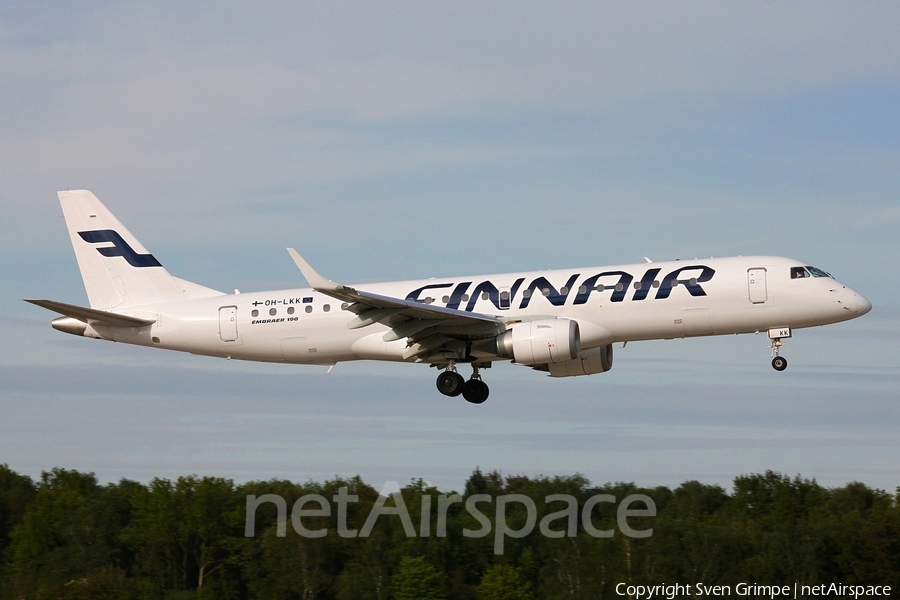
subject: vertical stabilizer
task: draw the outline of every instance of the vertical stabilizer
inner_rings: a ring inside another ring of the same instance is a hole
[[[216,295],[220,293],[172,277],[166,270],[99,200],[92,192],[85,190],[57,192],[91,307],[104,310],[137,306],[201,295]],[[206,290],[209,294],[199,294],[199,290]]]

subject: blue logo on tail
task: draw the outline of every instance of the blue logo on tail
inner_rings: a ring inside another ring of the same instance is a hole
[[[154,258],[152,254],[138,254],[115,230],[97,230],[80,232],[79,235],[87,242],[93,244],[107,242],[112,244],[112,247],[101,247],[97,248],[98,252],[105,257],[123,257],[132,267],[161,267],[162,265]]]

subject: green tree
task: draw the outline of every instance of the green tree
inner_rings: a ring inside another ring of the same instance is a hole
[[[229,480],[208,477],[200,478],[192,476],[179,478],[176,482],[154,478],[149,487],[138,491],[133,497],[134,517],[124,536],[137,553],[139,574],[155,579],[160,589],[201,590],[210,578],[225,568],[243,536],[243,504],[235,492],[233,483]]]
[[[401,561],[397,571],[391,579],[393,596],[394,600],[442,600],[447,598],[448,581],[446,575],[427,562],[421,557],[404,557]]]
[[[476,469],[466,482],[465,487],[464,495],[468,496],[476,494],[487,494],[498,495],[503,493],[504,485],[504,477],[496,470],[492,471],[486,475],[480,470],[480,467],[476,467]]]
[[[26,508],[36,494],[36,488],[30,477],[20,475],[9,469],[6,464],[0,464],[0,566],[4,563],[4,553],[10,542],[10,534],[14,526],[18,524],[23,520]]]
[[[512,566],[504,564],[495,564],[486,571],[477,589],[477,600],[530,600],[534,598],[530,584],[523,578],[518,569]]]
[[[41,595],[63,597],[80,589],[106,589],[111,595],[128,596],[124,579],[124,571],[128,566],[131,557],[120,541],[120,532],[130,517],[130,506],[123,490],[140,484],[124,481],[119,485],[99,486],[94,474],[58,469],[43,473],[33,500],[26,508],[22,521],[12,532],[10,549],[13,560],[11,587],[20,595],[28,597]]]
[[[677,488],[654,524],[654,535],[651,543],[653,556],[648,573],[658,581],[701,581],[708,585],[730,583],[741,580],[736,567],[751,549],[747,541],[728,527],[728,521],[723,512],[731,499],[722,487],[689,480]]]
[[[240,563],[244,580],[253,598],[317,598],[327,596],[346,559],[336,538],[334,525],[329,517],[303,517],[302,524],[310,530],[325,530],[329,532],[325,538],[312,539],[300,536],[293,529],[290,514],[295,502],[302,496],[310,494],[327,495],[319,483],[300,485],[287,481],[274,480],[265,482],[250,482],[239,487],[236,494],[245,506],[247,496],[275,495],[284,499],[287,510],[284,537],[278,537],[278,509],[273,503],[264,503],[256,509],[254,537],[239,539],[235,560]]]
[[[336,596],[337,600],[378,600],[376,581],[373,579],[371,570],[365,566],[353,561],[348,561],[338,577],[336,584]]]
[[[821,572],[818,554],[823,545],[824,531],[817,524],[819,513],[831,494],[815,482],[798,476],[793,479],[779,473],[768,471],[764,474],[736,477],[734,485],[735,489],[733,501],[728,504],[734,512],[731,516],[740,533],[752,546],[746,558],[740,562],[741,576],[757,578],[774,584],[807,583],[819,582],[826,573]]]
[[[895,497],[883,491],[870,489],[862,483],[854,482],[833,490],[816,526],[825,532],[825,541],[819,553],[823,561],[823,569],[832,580],[855,584],[866,584],[877,583],[894,587],[900,585],[900,515]]]

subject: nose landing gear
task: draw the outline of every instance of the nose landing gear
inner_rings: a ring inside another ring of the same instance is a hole
[[[467,401],[474,404],[480,404],[486,401],[489,395],[489,388],[481,379],[479,368],[473,364],[473,376],[467,381],[460,375],[456,372],[455,365],[451,364],[446,370],[439,374],[436,383],[438,390],[443,394],[447,396],[459,396],[461,393]]]
[[[787,367],[787,360],[783,357],[779,355],[780,350],[785,344],[781,338],[791,338],[791,332],[790,328],[785,327],[781,328],[773,328],[768,330],[768,335],[772,343],[768,348],[772,350],[772,367],[777,371],[784,371]]]

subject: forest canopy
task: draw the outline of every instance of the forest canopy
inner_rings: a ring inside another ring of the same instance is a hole
[[[856,483],[826,489],[812,480],[770,472],[736,477],[730,493],[721,487],[689,480],[675,489],[616,483],[595,486],[582,476],[531,477],[474,470],[461,492],[441,491],[415,479],[388,497],[357,477],[302,484],[277,479],[237,484],[228,479],[196,476],[100,484],[94,474],[62,469],[44,472],[38,481],[0,466],[0,599],[158,598],[439,599],[502,599],[617,597],[616,586],[691,583],[733,586],[750,581],[772,585],[868,584],[900,588],[900,508],[897,495]],[[286,512],[274,501],[256,502],[248,536],[248,500],[282,498]],[[622,528],[623,509],[633,529],[652,533],[634,537]],[[497,526],[505,527],[501,553],[497,553]],[[622,509],[622,499],[640,496],[644,500]]]

